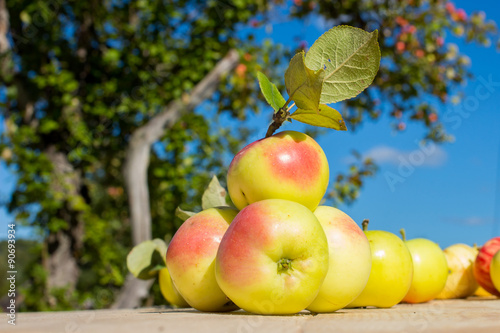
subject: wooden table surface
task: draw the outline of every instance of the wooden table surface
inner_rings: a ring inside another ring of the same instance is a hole
[[[500,333],[500,299],[491,298],[472,298],[465,300],[434,301],[419,305],[401,304],[389,309],[345,309],[329,314],[314,315],[306,312],[291,316],[259,316],[240,311],[229,313],[204,313],[191,309],[147,308],[128,310],[106,310],[34,313],[19,313],[16,319],[16,326],[8,325],[5,316],[0,325],[0,332],[101,333],[118,332],[122,333],[163,332],[187,333],[200,332],[295,332],[311,332],[315,333],[326,332],[443,332],[491,332]]]

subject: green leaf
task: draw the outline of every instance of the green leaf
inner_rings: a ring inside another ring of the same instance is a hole
[[[220,184],[215,174],[212,179],[207,188],[203,194],[202,199],[202,208],[203,210],[215,207],[228,206],[226,200],[226,196],[227,192]]]
[[[285,73],[285,83],[288,95],[295,103],[298,108],[309,110],[318,110],[322,88],[324,72],[322,68],[316,71],[307,68],[304,62],[304,50],[294,56],[291,61],[288,68]]]
[[[159,270],[166,267],[166,262],[165,264],[166,256],[167,246],[163,240],[159,239],[155,239],[153,240],[145,241],[135,246],[130,252],[127,257],[127,268],[136,278],[147,280],[155,277]]]
[[[43,119],[39,127],[39,131],[44,134],[50,133],[51,132],[59,128],[59,123],[53,120],[49,119]]]
[[[266,100],[273,109],[277,111],[285,105],[286,101],[277,88],[272,82],[270,82],[266,75],[260,72],[257,72],[257,76],[259,83],[260,88]]]
[[[295,120],[311,125],[315,126],[331,128],[337,130],[347,131],[346,126],[341,114],[336,110],[324,104],[320,104],[319,109],[320,109],[319,113],[312,110],[298,109],[289,117]]]
[[[191,217],[192,216],[196,214],[195,212],[187,211],[183,210],[179,207],[178,206],[175,212],[175,215],[180,218],[180,219],[184,221]]]
[[[351,98],[356,96],[369,86],[372,82],[378,71],[380,63],[380,51],[378,43],[378,30],[369,33],[361,29],[348,26],[337,26],[324,33],[311,47],[307,54],[305,61],[306,66],[314,70],[325,69],[323,88],[321,95],[321,103],[332,103]]]

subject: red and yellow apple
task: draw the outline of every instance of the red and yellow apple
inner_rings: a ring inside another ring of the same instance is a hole
[[[433,299],[444,289],[448,275],[448,266],[445,255],[439,246],[435,243],[427,239],[420,238],[404,241],[411,254],[413,265],[413,277],[409,291],[403,299],[403,302],[412,303],[420,303],[427,302]],[[403,240],[405,240],[404,230],[402,230]]]
[[[437,299],[448,299],[465,298],[474,295],[479,286],[474,278],[473,265],[478,252],[476,249],[465,244],[455,244],[450,246],[443,251],[447,260],[448,268],[448,277],[444,289],[438,294]]]
[[[500,237],[495,237],[486,242],[480,249],[475,261],[474,266],[474,275],[476,279],[480,286],[490,293],[496,296],[500,297],[500,291],[497,290],[493,284],[490,273],[491,262],[493,257],[500,249]]]
[[[249,204],[266,199],[283,199],[297,202],[307,207],[312,211],[318,206],[326,191],[329,179],[329,166],[324,152],[315,140],[303,133],[292,131],[284,131],[267,138],[256,141],[243,148],[233,159],[228,170],[227,181],[229,194],[233,202],[238,209],[242,209]]]
[[[314,301],[306,308],[313,312],[332,312],[344,307],[352,301],[362,292],[366,285],[371,271],[371,254],[370,245],[367,238],[361,229],[347,214],[336,208],[325,206],[319,206],[314,212],[325,232],[328,241],[329,257],[329,266],[327,274],[318,294]]]
[[[215,273],[220,288],[237,306],[249,312],[260,314],[293,314],[305,309],[315,298],[328,270],[328,245],[325,233],[318,220],[308,208],[296,202],[279,199],[269,199],[250,204],[237,215],[222,238],[216,258]]]
[[[215,277],[215,259],[221,240],[229,225],[238,212],[234,209],[221,207],[208,209],[196,214],[185,221],[177,231],[168,246],[166,258],[167,268],[177,289],[190,306],[201,311],[229,311],[236,308],[219,287]]]
[[[386,231],[376,230],[366,230],[367,220],[363,221],[363,228],[370,244],[372,259],[372,263],[370,275],[366,286],[360,295],[346,307],[352,308],[357,307],[375,306],[381,308],[389,308],[399,303],[406,295],[411,285],[413,274],[413,267],[411,254],[402,240],[394,234]]]
[[[496,290],[500,292],[500,250],[496,252],[496,253],[493,257],[491,262],[490,269],[490,273],[493,284]]]

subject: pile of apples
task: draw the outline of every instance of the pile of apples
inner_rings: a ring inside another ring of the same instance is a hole
[[[427,239],[405,240],[387,231],[367,230],[368,220],[363,221],[363,230],[346,214],[336,208],[319,205],[328,187],[329,175],[328,161],[322,149],[311,137],[299,132],[285,131],[247,145],[234,158],[228,170],[227,181],[229,195],[236,208],[220,207],[207,209],[188,218],[177,231],[168,247],[166,257],[167,270],[162,278],[171,280],[164,283],[169,289],[162,292],[173,305],[188,305],[201,311],[230,311],[240,308],[255,314],[293,314],[305,309],[319,313],[332,312],[345,307],[353,308],[371,306],[389,308],[401,302],[418,303],[438,298],[462,298],[474,294],[480,285],[488,292],[500,297],[500,237],[493,238],[479,250],[462,244],[453,245],[443,252],[437,244]]]

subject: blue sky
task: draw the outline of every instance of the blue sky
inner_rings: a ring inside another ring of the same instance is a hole
[[[375,159],[381,168],[374,178],[368,179],[359,199],[353,205],[339,207],[360,223],[365,217],[371,220],[371,229],[381,229],[397,233],[400,228],[405,228],[408,238],[424,237],[438,242],[443,248],[455,243],[481,244],[494,236],[500,235],[500,194],[497,189],[500,181],[500,113],[498,109],[500,104],[500,54],[493,48],[484,48],[458,42],[459,50],[471,57],[471,70],[475,76],[463,89],[467,102],[448,109],[449,121],[445,122],[449,132],[455,136],[455,142],[429,148],[422,150],[417,143],[426,132],[420,125],[410,123],[406,131],[394,133],[390,126],[391,121],[386,117],[376,122],[366,122],[355,133],[331,131],[318,139],[328,158],[332,175],[346,170],[351,150],[356,150]],[[295,46],[294,35],[289,31],[296,31],[311,45],[324,30],[318,22],[284,22],[274,25],[272,31],[261,29],[260,38],[269,37],[286,45]],[[500,23],[500,4],[495,1],[469,1],[461,0],[454,3],[467,11],[482,10],[487,13],[487,17]],[[8,199],[14,184],[14,179],[0,161],[0,203]],[[264,130],[269,121],[267,113],[252,117],[250,121],[252,125],[261,126]],[[5,226],[12,218],[0,207],[0,225]],[[404,181],[391,184],[386,180],[396,174]],[[291,123],[283,129],[299,130],[304,127]],[[403,169],[401,160],[413,165],[413,170]],[[19,228],[20,236],[30,236],[29,230]],[[5,238],[6,228],[0,229],[0,238]],[[492,81],[498,83],[484,85],[483,81]]]

